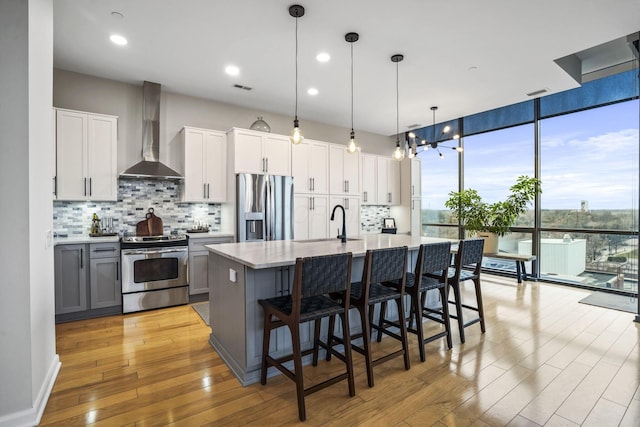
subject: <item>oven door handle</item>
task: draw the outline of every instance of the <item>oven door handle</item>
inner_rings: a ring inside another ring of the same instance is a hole
[[[149,250],[124,250],[122,251],[123,255],[138,255],[157,254],[172,253],[183,252],[187,252],[189,248],[181,248],[177,249],[171,249]]]

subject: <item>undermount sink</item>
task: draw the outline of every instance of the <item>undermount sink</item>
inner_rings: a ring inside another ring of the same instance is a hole
[[[340,243],[340,239],[336,238],[323,238],[319,239],[301,240],[294,241],[297,243],[305,243],[324,242],[336,242]],[[347,237],[347,242],[350,241],[358,241],[363,239],[357,238],[353,238]]]

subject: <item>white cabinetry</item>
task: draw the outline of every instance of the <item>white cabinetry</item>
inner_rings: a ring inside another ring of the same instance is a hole
[[[185,177],[183,198],[184,202],[219,202],[223,203],[227,201],[226,192],[226,178],[227,174],[226,159],[226,133],[218,131],[188,127],[184,127],[182,131],[182,138],[184,157],[183,169]]]
[[[330,180],[329,193],[333,195],[341,195],[360,196],[360,152],[348,153],[344,145],[330,145],[330,158],[329,162]]]
[[[294,179],[294,189],[295,193],[324,194],[328,194],[329,190],[328,179],[329,181],[329,144],[322,142],[305,139],[303,143],[297,145],[293,145],[291,149],[292,162],[291,166]]]
[[[329,235],[329,195],[316,195],[296,194],[294,197],[294,238],[297,240],[318,239],[327,238]]]
[[[396,205],[400,203],[400,162],[399,162],[387,157],[377,156],[377,203],[380,205]]]
[[[360,198],[351,196],[344,197],[332,196],[331,199],[330,208],[332,211],[334,207],[339,204],[345,207],[347,236],[350,237],[355,237],[359,236],[361,227],[360,214]],[[342,213],[339,208],[335,213],[334,221],[330,221],[329,228],[329,235],[333,237],[333,233],[339,230],[341,231],[342,223]],[[329,212],[329,218],[331,213]],[[338,232],[336,236],[340,233]]]
[[[400,173],[401,185],[401,204],[397,206],[392,206],[390,212],[391,216],[395,218],[398,233],[410,233],[411,235],[420,236],[422,232],[421,203],[421,160],[415,157],[410,159],[408,158],[402,159]]]
[[[56,116],[56,183],[58,200],[94,200],[117,201],[117,117],[69,110],[57,109]]]
[[[234,166],[234,173],[249,173],[291,176],[291,144],[287,136],[272,134],[256,131],[234,128],[227,133],[231,145],[230,149]]]
[[[375,205],[377,202],[377,162],[378,164],[377,156],[369,154],[361,153],[362,171],[362,205]]]

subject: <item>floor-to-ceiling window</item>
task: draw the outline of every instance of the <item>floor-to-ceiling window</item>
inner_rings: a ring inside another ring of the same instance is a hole
[[[500,252],[531,253],[537,245],[538,269],[543,279],[590,287],[608,288],[621,292],[637,292],[638,266],[638,218],[639,176],[638,165],[639,127],[638,74],[636,69],[585,84],[580,88],[542,98],[537,102],[529,101],[466,117],[459,120],[464,150],[460,162],[454,152],[443,160],[432,150],[420,154],[423,167],[423,231],[425,235],[457,238],[457,224],[444,205],[448,193],[462,187],[476,189],[487,203],[502,199],[519,175],[538,175],[542,182],[541,203],[519,219],[512,232],[500,239]],[[487,267],[514,271],[513,265],[495,260],[484,260]],[[539,224],[534,223],[538,212]]]

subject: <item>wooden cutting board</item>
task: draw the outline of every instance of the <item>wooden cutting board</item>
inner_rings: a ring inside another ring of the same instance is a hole
[[[148,219],[146,219],[141,221],[136,224],[136,236],[148,236],[150,235],[149,228],[149,224]]]
[[[151,216],[148,220],[147,219],[149,232],[151,236],[156,236],[163,235],[163,223],[162,219],[156,216],[152,213],[151,212]]]

